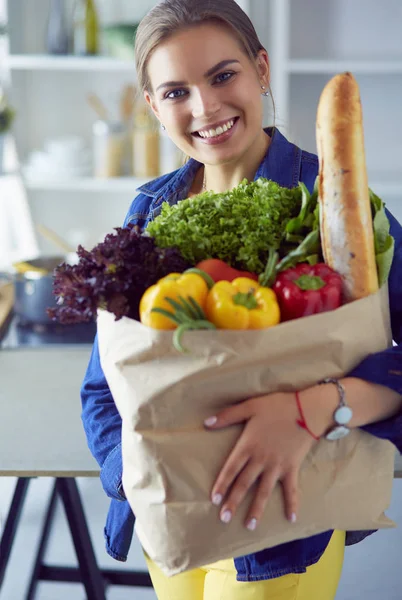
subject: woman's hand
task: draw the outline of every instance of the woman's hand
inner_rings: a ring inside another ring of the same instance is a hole
[[[254,530],[262,516],[275,485],[280,482],[283,489],[286,516],[290,522],[296,522],[298,507],[298,484],[300,465],[316,441],[308,433],[296,424],[299,416],[294,393],[274,393],[267,396],[252,398],[224,410],[216,416],[206,420],[205,426],[211,429],[220,429],[234,424],[245,423],[243,431],[223,467],[214,485],[212,492],[212,502],[216,505],[222,505],[220,516],[222,521],[228,523],[231,519],[251,486],[258,481],[256,493],[247,516],[246,525],[250,530]]]

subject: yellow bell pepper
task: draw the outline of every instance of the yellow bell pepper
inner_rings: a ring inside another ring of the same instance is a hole
[[[276,296],[272,289],[260,286],[256,281],[245,277],[238,277],[231,282],[223,281],[217,282],[209,292],[206,302],[205,311],[207,318],[219,329],[229,329],[238,330],[267,328],[280,323],[280,311]]]
[[[165,299],[168,298],[174,302],[180,303],[182,298],[187,302],[191,298],[196,301],[201,309],[204,309],[209,289],[207,282],[203,276],[194,272],[185,272],[183,273],[172,273],[160,279],[157,283],[146,290],[141,299],[139,309],[140,319],[143,324],[154,329],[162,329],[171,330],[177,328],[178,323],[166,316],[158,312],[152,310],[156,308],[171,311],[173,306]]]

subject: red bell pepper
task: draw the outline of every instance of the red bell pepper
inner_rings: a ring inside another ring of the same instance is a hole
[[[338,308],[342,302],[342,277],[323,262],[312,266],[306,263],[301,263],[293,267],[279,273],[273,286],[281,309],[281,322],[332,310]]]
[[[258,281],[258,276],[255,274],[235,269],[220,259],[210,258],[212,259],[206,259],[200,262],[195,267],[207,273],[216,282],[223,280],[229,281],[230,282],[239,277],[246,277]]]

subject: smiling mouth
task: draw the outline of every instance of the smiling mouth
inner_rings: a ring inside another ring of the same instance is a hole
[[[215,138],[224,133],[232,128],[237,121],[239,117],[235,117],[224,122],[215,128],[205,129],[198,131],[192,133],[193,136],[205,139]]]

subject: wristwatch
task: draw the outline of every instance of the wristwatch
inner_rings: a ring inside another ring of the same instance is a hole
[[[346,395],[344,386],[337,379],[331,378],[327,378],[319,382],[321,384],[333,383],[337,387],[339,394],[339,404],[334,413],[333,418],[336,424],[328,430],[324,436],[328,440],[333,441],[341,439],[350,433],[350,429],[348,425],[353,416],[353,410],[347,405],[345,397]]]

